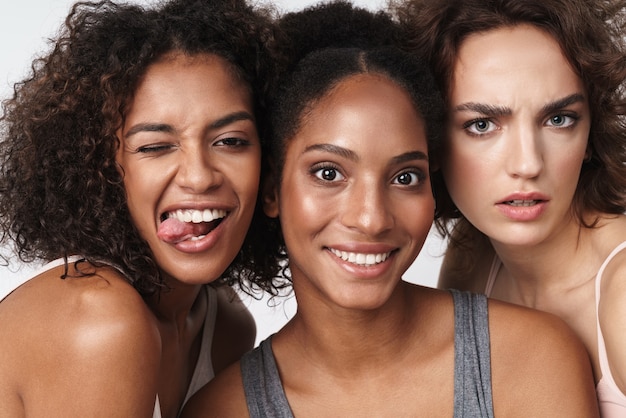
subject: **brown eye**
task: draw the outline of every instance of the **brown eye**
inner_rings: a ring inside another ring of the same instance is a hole
[[[344,177],[339,170],[339,169],[332,165],[325,164],[319,167],[319,165],[311,169],[311,173],[318,179],[327,182],[333,182],[340,181],[344,179]]]

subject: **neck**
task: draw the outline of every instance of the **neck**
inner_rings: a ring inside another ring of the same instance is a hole
[[[196,311],[200,310],[202,304],[200,296],[204,285],[189,285],[176,280],[166,279],[168,288],[162,290],[158,293],[151,296],[147,299],[147,303],[157,318],[162,323],[171,324],[183,330],[188,320]]]
[[[289,345],[303,356],[309,358],[310,363],[323,365],[336,372],[354,374],[361,370],[372,368],[372,363],[382,366],[389,361],[394,361],[412,346],[407,341],[414,338],[416,318],[420,316],[417,308],[420,304],[413,292],[408,290],[411,285],[401,282],[396,288],[387,302],[379,308],[365,311],[331,307],[317,300],[298,300],[298,312],[282,331],[279,337],[289,341]]]
[[[592,230],[573,222],[549,240],[538,244],[526,246],[512,246],[492,241],[495,250],[504,265],[498,277],[509,282],[510,297],[506,300],[534,307],[540,308],[544,300],[550,299],[552,295],[560,298],[566,292],[579,288],[595,276],[597,268],[593,262],[593,250],[590,237]]]

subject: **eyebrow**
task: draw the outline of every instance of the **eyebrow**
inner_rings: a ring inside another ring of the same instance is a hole
[[[330,144],[315,144],[306,148],[303,153],[314,151],[320,151],[329,152],[344,158],[354,161],[358,161],[359,157],[356,153],[348,149],[338,146]],[[392,164],[399,164],[416,160],[428,160],[427,154],[421,151],[410,151],[392,158]]]
[[[458,105],[454,108],[452,112],[472,111],[483,115],[496,116],[504,116],[511,115],[512,111],[509,107],[492,105],[474,102],[469,102]]]
[[[467,102],[454,107],[453,112],[471,111],[488,116],[507,116],[512,114],[511,108],[504,106],[499,106],[473,102]],[[542,113],[547,114],[564,108],[572,104],[585,101],[585,97],[579,93],[575,93],[546,104],[542,108]]]
[[[428,156],[426,153],[419,151],[411,151],[413,152],[408,152],[395,157],[391,160],[395,164],[400,164],[411,161],[418,160],[423,160],[428,161]]]
[[[328,152],[353,161],[358,161],[359,159],[358,155],[354,152],[348,149],[338,146],[330,144],[315,144],[307,147],[303,152],[304,153],[315,151],[319,151]]]
[[[154,132],[171,133],[176,130],[169,124],[157,123],[140,123],[135,125],[129,129],[125,136],[127,138],[141,132]],[[249,112],[241,111],[229,114],[213,122],[209,125],[209,129],[218,129],[229,125],[237,121],[248,120],[254,123],[254,117]]]
[[[546,114],[552,113],[558,110],[562,109],[575,103],[582,102],[586,100],[584,96],[579,93],[575,93],[547,104],[542,108],[543,113]]]

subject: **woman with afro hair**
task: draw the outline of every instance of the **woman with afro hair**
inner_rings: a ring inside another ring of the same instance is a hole
[[[13,97],[3,102],[0,149],[0,236],[4,245],[11,243],[21,261],[48,263],[0,302],[0,417],[114,417],[176,417],[189,396],[254,344],[254,322],[228,285],[238,283],[249,288],[260,278],[275,277],[278,270],[271,254],[272,240],[256,207],[264,144],[264,90],[272,72],[272,29],[269,11],[253,8],[242,0],[173,0],[151,7],[107,2],[75,4],[50,52],[33,63],[31,75],[15,86]]]

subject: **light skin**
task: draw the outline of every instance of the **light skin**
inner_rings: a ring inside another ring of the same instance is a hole
[[[0,304],[0,335],[4,335],[0,348],[3,369],[0,379],[0,417],[135,416],[152,416],[157,392],[164,417],[177,417],[198,358],[208,303],[203,286],[219,277],[238,252],[251,220],[257,196],[260,170],[260,145],[255,126],[251,94],[247,86],[238,81],[229,64],[219,57],[209,54],[190,56],[174,52],[165,55],[148,67],[136,90],[118,137],[121,144],[117,159],[124,181],[130,212],[142,236],[148,243],[170,289],[144,301],[123,276],[111,268],[92,268],[95,276],[60,280],[63,267],[45,273],[22,286]],[[217,373],[253,346],[255,332],[253,320],[229,288],[218,289],[218,309],[212,351],[213,368]],[[159,227],[175,210],[190,211],[207,210],[222,222],[195,222],[192,237],[170,241],[158,237]]]
[[[601,378],[597,350],[595,295],[595,276],[606,257],[626,237],[626,217],[588,212],[583,215],[588,223],[598,219],[598,228],[583,228],[571,208],[583,161],[588,156],[591,116],[585,86],[564,55],[557,41],[548,33],[529,25],[518,25],[470,35],[460,45],[449,92],[450,116],[446,157],[442,167],[448,189],[457,207],[474,226],[488,237],[491,245],[483,248],[472,271],[455,272],[454,254],[448,254],[443,265],[439,284],[441,288],[454,287],[483,292],[495,250],[503,265],[498,273],[491,297],[551,312],[565,320],[582,340],[591,357],[596,381]],[[626,322],[621,319],[626,313],[622,302],[626,296],[626,254],[621,253],[610,265],[603,278],[599,313],[613,375],[622,391],[626,393]]]
[[[272,345],[289,405],[297,417],[345,416],[411,416],[415,410],[424,416],[453,416],[454,323],[452,302],[449,293],[405,283],[400,279],[422,247],[433,220],[434,205],[429,178],[428,152],[423,121],[408,94],[384,75],[366,74],[346,78],[315,103],[299,131],[288,142],[280,188],[266,196],[266,214],[280,218],[288,250],[298,310],[293,319],[272,338]],[[563,416],[594,416],[592,388],[561,381],[563,372],[548,375],[550,382],[544,380],[546,357],[530,356],[520,340],[529,331],[547,336],[539,349],[550,355],[550,344],[562,345],[561,337],[570,342],[572,335],[558,320],[520,308],[495,303],[491,308],[496,319],[492,320],[493,370],[496,408],[509,416],[528,416],[529,412],[540,415],[550,406],[539,401],[530,406],[525,397],[543,391],[542,400],[565,387],[575,393],[576,410],[568,405]],[[235,417],[248,416],[239,364],[235,364],[200,391],[184,409],[184,418],[203,416]],[[575,341],[563,349],[568,361],[584,356],[584,350]],[[566,372],[570,377],[589,376],[589,368],[575,366]],[[528,360],[523,366],[511,359],[523,349]],[[512,326],[521,333],[504,332]],[[514,380],[518,389],[509,390]]]

